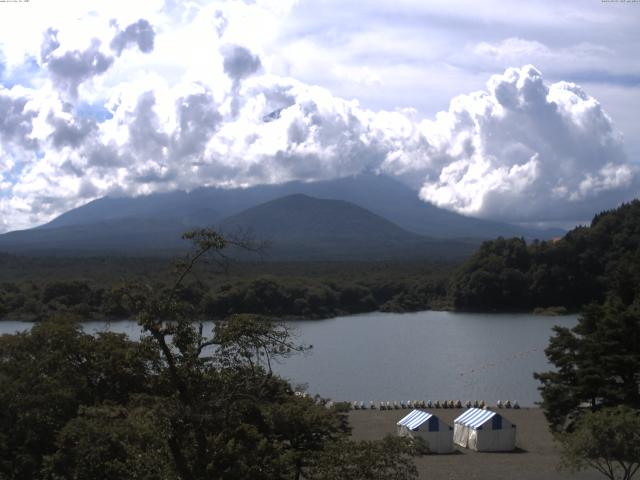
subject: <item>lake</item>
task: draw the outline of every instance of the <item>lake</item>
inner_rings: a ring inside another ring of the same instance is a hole
[[[381,313],[377,312],[322,320],[288,322],[296,328],[297,341],[314,347],[308,354],[294,356],[275,366],[275,370],[295,384],[305,382],[309,392],[336,400],[379,401],[409,400],[478,399],[493,403],[497,400],[517,400],[522,406],[530,406],[541,399],[532,372],[550,369],[544,354],[554,324],[570,327],[577,323],[577,316],[550,317],[521,314],[481,314],[426,311],[406,314]],[[135,322],[123,321],[107,324],[100,322],[86,322],[83,327],[89,332],[108,330],[126,333],[134,338],[139,336],[139,328]],[[11,333],[29,328],[29,323],[5,321],[0,323],[0,333]]]

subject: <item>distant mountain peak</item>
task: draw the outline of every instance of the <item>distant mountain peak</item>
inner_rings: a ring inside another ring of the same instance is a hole
[[[93,244],[118,250],[126,247],[125,237],[133,244],[144,246],[146,242],[159,248],[164,244],[175,246],[169,239],[173,236],[179,236],[179,231],[198,226],[214,226],[226,222],[229,226],[231,219],[256,207],[277,201],[268,208],[288,208],[281,216],[296,218],[294,212],[301,211],[298,221],[308,229],[314,228],[305,216],[314,215],[317,222],[326,217],[326,223],[343,219],[346,226],[349,214],[363,222],[376,220],[378,227],[387,232],[395,231],[398,237],[410,235],[446,239],[471,239],[475,242],[500,236],[548,239],[563,234],[562,230],[543,230],[467,217],[437,207],[421,200],[416,192],[394,178],[369,172],[364,174],[314,182],[297,181],[276,185],[262,185],[241,189],[205,187],[188,192],[180,191],[154,194],[132,198],[120,197],[105,197],[64,213],[49,223],[35,229],[0,236],[0,249],[58,248],[62,249],[89,248],[78,239],[83,238],[81,232],[101,232],[102,237],[96,239],[87,233]],[[295,224],[286,228],[294,230]],[[105,231],[104,225],[111,225]]]

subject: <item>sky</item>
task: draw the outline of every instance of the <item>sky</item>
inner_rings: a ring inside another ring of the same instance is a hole
[[[491,0],[428,1],[424,0],[237,0],[199,1],[157,0],[113,1],[32,0],[0,2],[0,232],[33,227],[101,196],[133,196],[206,186],[241,187],[298,180],[311,181],[373,172],[392,176],[413,188],[422,200],[465,215],[517,223],[566,226],[589,220],[594,214],[640,195],[640,2],[601,0],[503,2]]]

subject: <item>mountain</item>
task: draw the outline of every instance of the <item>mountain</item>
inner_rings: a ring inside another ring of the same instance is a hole
[[[250,227],[258,237],[267,239],[310,240],[314,238],[328,236],[332,239],[341,239],[360,238],[363,234],[378,240],[403,240],[419,238],[418,236],[405,231],[393,223],[358,206],[345,201],[320,199],[301,194],[292,194],[251,208],[225,219],[221,224],[224,230],[236,228]]]
[[[244,231],[249,230],[257,237],[270,243],[269,253],[272,257],[283,259],[350,259],[363,260],[419,257],[428,258],[459,258],[468,256],[478,246],[474,242],[448,241],[431,239],[406,231],[393,223],[355,204],[340,200],[320,199],[301,194],[292,194],[251,208],[224,220],[219,226],[225,232]]]
[[[469,256],[477,246],[477,242],[430,239],[405,230],[391,222],[361,207],[346,201],[314,198],[301,194],[292,194],[246,209],[219,222],[217,227],[230,236],[240,232],[250,232],[255,239],[268,242],[267,259],[278,260],[370,260],[410,258],[455,259]],[[192,224],[186,217],[174,222],[156,218],[110,218],[94,223],[64,225],[13,232],[0,236],[0,251],[76,254],[162,254],[184,250],[187,246],[180,238],[182,232],[199,224],[194,219]]]
[[[565,233],[559,229],[544,230],[468,217],[436,207],[419,199],[417,192],[396,180],[384,175],[365,174],[339,179],[314,182],[291,182],[278,185],[258,186],[242,189],[202,188],[189,192],[178,191],[131,198],[102,198],[65,213],[39,229],[44,229],[84,225],[133,218],[164,221],[184,226],[193,225],[213,225],[244,210],[275,199],[297,193],[319,198],[347,201],[366,209],[396,224],[409,232],[436,238],[461,238],[490,239],[498,236],[548,239]]]
[[[0,236],[0,251],[15,253],[64,254],[160,254],[174,252],[180,249],[184,250],[186,246],[180,235],[189,228],[155,219],[126,218],[99,221],[95,223],[46,228],[40,228],[11,232]]]

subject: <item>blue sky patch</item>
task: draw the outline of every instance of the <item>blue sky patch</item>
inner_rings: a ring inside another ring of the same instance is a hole
[[[35,57],[29,55],[22,64],[12,69],[8,69],[0,58],[0,81],[5,88],[10,88],[16,85],[19,85],[31,88],[34,86],[33,81],[42,71]]]
[[[99,104],[92,104],[84,102],[80,102],[76,107],[76,112],[79,117],[93,119],[97,122],[100,123],[113,118],[113,116],[109,110],[103,105]]]

